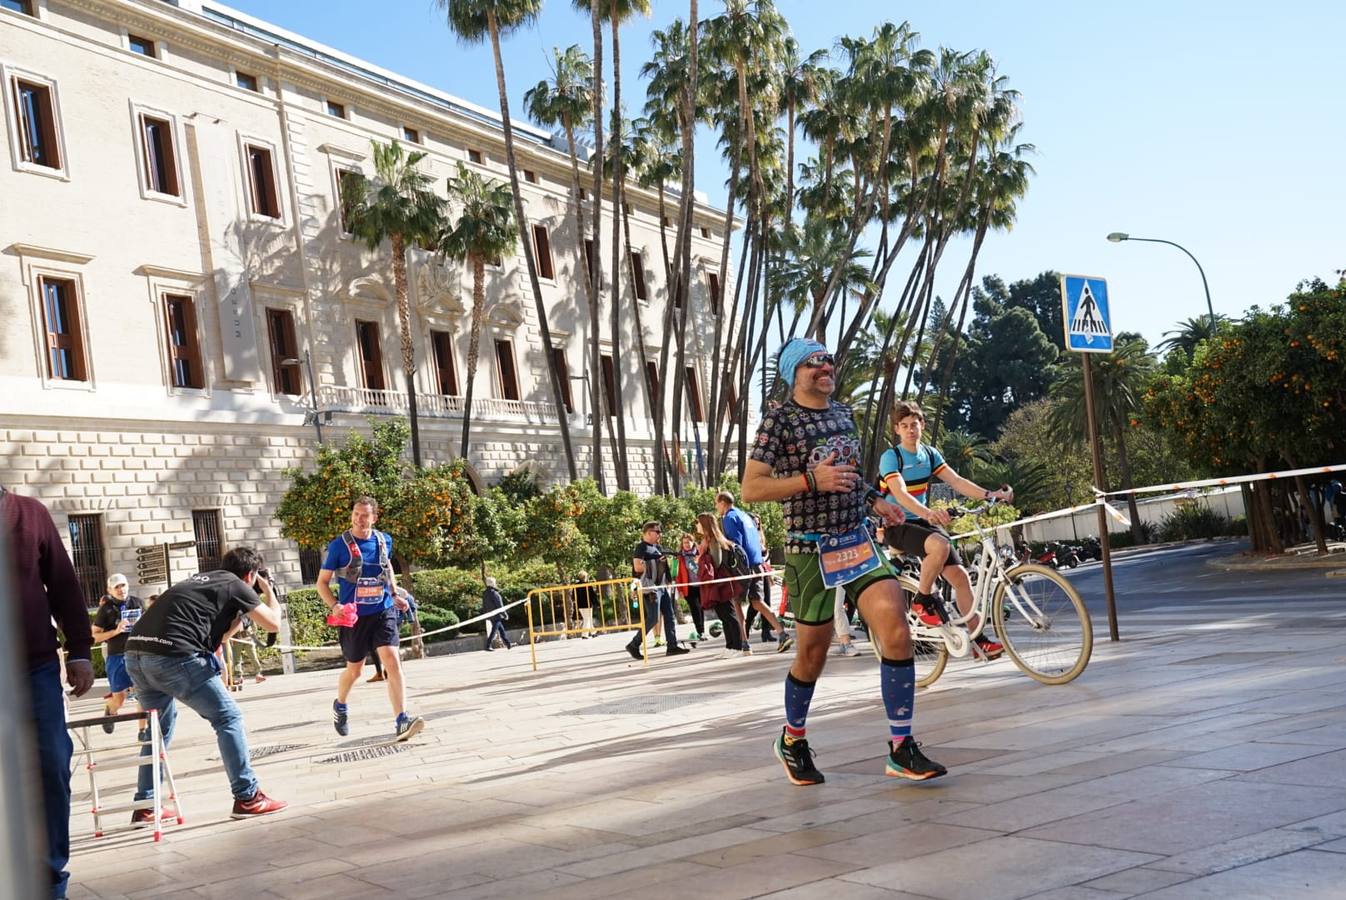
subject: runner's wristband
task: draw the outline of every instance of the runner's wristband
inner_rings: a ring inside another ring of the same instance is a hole
[[[812,492],[817,492],[816,475],[811,471],[806,471],[804,474],[808,490]]]

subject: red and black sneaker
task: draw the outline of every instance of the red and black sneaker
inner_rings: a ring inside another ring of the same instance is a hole
[[[939,612],[938,602],[932,595],[915,594],[911,602],[911,611],[922,624],[932,627],[938,627],[945,623]]]
[[[131,825],[138,827],[146,827],[154,824],[154,813],[152,808],[134,810],[131,819]],[[165,822],[171,818],[177,818],[178,812],[172,801],[164,803],[161,807],[161,821]]]
[[[249,800],[236,799],[231,814],[231,818],[238,819],[244,819],[278,812],[288,807],[288,802],[273,799],[268,797],[259,789]]]
[[[1004,653],[1004,645],[990,638],[986,634],[981,634],[974,640],[979,652],[988,660],[996,659]]]

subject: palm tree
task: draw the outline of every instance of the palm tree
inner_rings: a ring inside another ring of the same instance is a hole
[[[946,461],[957,471],[965,477],[977,479],[982,468],[993,460],[993,454],[981,435],[963,429],[955,429],[945,433],[940,442],[940,450]]]
[[[404,378],[407,386],[413,461],[418,469],[421,465],[418,417],[416,401],[415,367],[407,289],[406,254],[409,246],[430,245],[442,222],[442,200],[431,190],[432,178],[417,167],[427,154],[422,151],[405,152],[395,139],[389,144],[371,142],[375,173],[369,179],[361,173],[349,173],[343,178],[343,195],[347,225],[352,234],[363,240],[372,252],[386,240],[391,243],[395,295],[397,306]]]
[[[476,43],[489,38],[493,54],[508,169],[517,222],[524,247],[524,256],[538,319],[540,334],[551,382],[552,395],[570,479],[574,482],[578,475],[561,380],[552,348],[551,332],[538,278],[534,250],[530,239],[523,207],[500,41],[502,32],[508,33],[535,20],[541,10],[541,0],[436,0],[437,7],[446,11],[449,27],[463,42]]]
[[[825,300],[824,293],[830,283],[841,285],[843,297],[872,289],[868,266],[863,262],[873,255],[868,251],[856,248],[822,216],[810,215],[805,221],[802,229],[790,229],[783,237],[783,253],[775,273],[777,282],[775,286],[780,295],[794,303],[794,319],[786,333],[794,336],[796,325],[805,310],[816,310]]]
[[[501,182],[492,181],[470,170],[460,161],[456,175],[448,180],[449,202],[459,208],[457,219],[445,225],[437,239],[437,249],[443,256],[468,264],[473,278],[473,301],[460,452],[461,458],[468,458],[471,415],[485,304],[484,287],[484,267],[487,262],[513,252],[518,243],[519,231],[508,186]]]
[[[1127,430],[1133,426],[1145,390],[1155,375],[1156,363],[1143,338],[1119,336],[1111,354],[1096,354],[1091,363],[1093,387],[1100,437],[1110,434],[1116,446],[1118,467],[1123,489],[1133,487],[1125,436]],[[1071,353],[1060,366],[1059,375],[1048,392],[1054,406],[1049,413],[1049,424],[1057,439],[1063,443],[1088,442],[1083,375],[1082,354]],[[1128,494],[1128,504],[1134,540],[1141,544],[1142,536],[1134,494]]]
[[[1227,316],[1217,315],[1214,329],[1209,316],[1191,317],[1178,322],[1174,330],[1165,332],[1165,340],[1156,345],[1156,350],[1163,352],[1180,349],[1189,359],[1199,344],[1211,338],[1219,327],[1228,321]]]
[[[795,202],[795,152],[796,122],[799,109],[817,102],[826,71],[822,66],[828,51],[820,49],[803,58],[799,56],[798,42],[792,37],[786,37],[783,45],[781,101],[786,113],[786,138],[787,142],[785,216],[787,223],[792,219]]]
[[[624,360],[621,348],[621,317],[620,313],[622,234],[621,212],[624,207],[624,175],[622,153],[615,153],[613,171],[612,281],[610,295],[610,339],[612,344],[614,390],[618,398],[623,397],[622,374]],[[592,13],[597,4],[599,18],[610,25],[612,45],[613,95],[613,143],[619,147],[623,142],[622,129],[620,25],[637,12],[647,16],[651,13],[649,0],[573,0],[574,8]],[[630,482],[627,455],[623,449],[618,460],[617,477],[619,489],[629,490]],[[619,446],[626,447],[625,416],[619,415],[616,421]],[[596,159],[602,161],[601,153]]]

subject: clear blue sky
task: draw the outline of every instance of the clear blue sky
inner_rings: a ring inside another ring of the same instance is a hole
[[[1123,4],[969,2],[913,5],[867,0],[776,0],[805,51],[831,46],[841,34],[868,34],[881,20],[908,18],[925,47],[985,48],[1022,96],[1023,140],[1037,145],[1036,172],[1012,232],[989,236],[977,272],[1017,281],[1048,269],[1108,277],[1116,330],[1138,330],[1154,343],[1180,319],[1206,312],[1198,271],[1179,250],[1161,245],[1104,241],[1112,230],[1171,240],[1186,246],[1205,267],[1216,312],[1237,316],[1252,305],[1280,302],[1299,280],[1346,268],[1346,80],[1340,67],[1346,5],[1334,0],[1287,0],[1277,3],[1136,0]],[[490,48],[463,46],[451,35],[431,0],[389,0],[376,4],[346,0],[233,0],[237,9],[492,109],[498,106]],[[536,27],[511,37],[504,46],[506,71],[515,116],[524,90],[546,75],[550,47],[592,43],[589,21],[560,0],[548,0]],[[688,11],[686,2],[653,1],[654,15],[623,29],[623,93],[633,114],[645,98],[637,71],[649,54],[649,33]],[[697,188],[723,203],[726,172],[708,139],[698,144]],[[966,248],[955,246],[946,254],[940,288],[947,298],[964,264]],[[700,0],[703,18],[722,9],[719,0]]]

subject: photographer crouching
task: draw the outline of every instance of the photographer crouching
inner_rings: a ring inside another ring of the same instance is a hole
[[[221,570],[198,573],[166,590],[136,623],[126,643],[126,665],[142,709],[158,709],[165,748],[171,743],[176,717],[175,701],[180,700],[210,723],[214,730],[234,799],[232,818],[247,818],[281,811],[288,803],[269,798],[260,790],[251,766],[242,714],[220,679],[220,665],[213,652],[244,615],[269,633],[280,628],[281,612],[269,582],[258,573],[265,566],[262,556],[251,547],[236,547],[224,556]],[[153,797],[153,770],[149,764],[139,768],[137,802]],[[132,816],[132,824],[150,824],[154,818],[151,809],[137,809]],[[149,756],[152,749],[146,743],[140,755]]]

